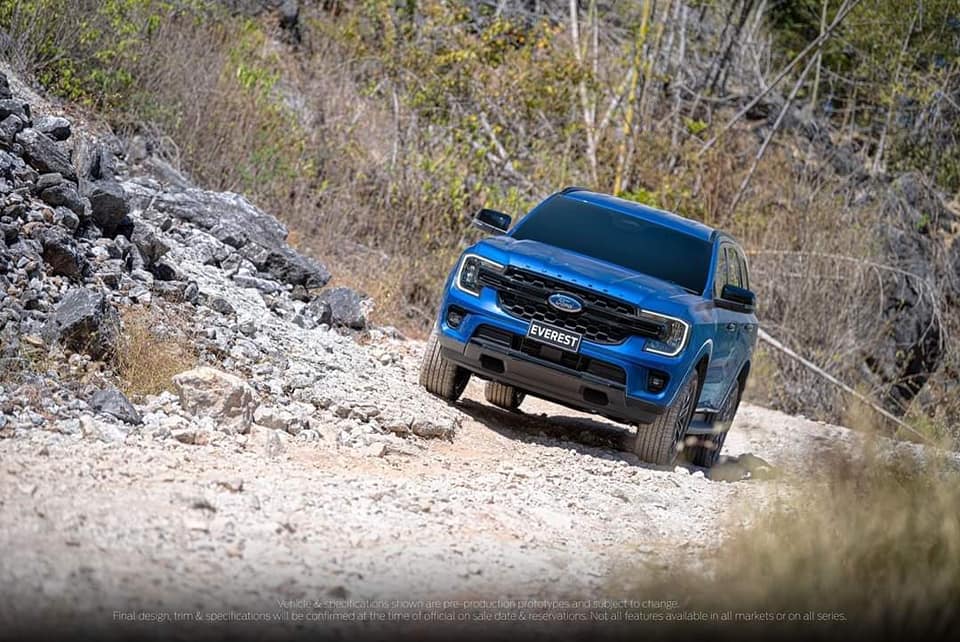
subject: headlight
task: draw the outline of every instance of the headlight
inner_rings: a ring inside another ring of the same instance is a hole
[[[689,332],[689,324],[679,319],[646,311],[641,311],[638,316],[662,325],[666,328],[659,339],[649,339],[644,346],[645,351],[666,356],[676,356],[684,349]]]
[[[479,295],[481,290],[480,277],[480,273],[481,267],[491,268],[497,271],[502,271],[505,266],[476,255],[468,254],[462,260],[455,281],[458,288],[473,295]]]

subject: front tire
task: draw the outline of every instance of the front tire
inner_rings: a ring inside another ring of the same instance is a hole
[[[694,465],[706,468],[711,468],[717,463],[728,432],[735,416],[740,402],[740,387],[738,382],[729,395],[723,407],[716,417],[714,424],[714,433],[698,437],[696,443],[687,449],[687,456]]]
[[[493,381],[489,381],[485,384],[484,395],[487,401],[494,405],[507,410],[513,411],[517,409],[525,398],[525,393],[512,386]]]
[[[469,371],[450,362],[443,357],[437,332],[433,332],[427,341],[420,371],[419,382],[427,391],[449,402],[456,401],[462,394],[470,378]]]
[[[651,424],[638,427],[633,451],[642,461],[661,466],[669,466],[674,464],[683,448],[687,430],[696,408],[697,399],[699,391],[699,374],[695,369],[678,394],[673,404]]]

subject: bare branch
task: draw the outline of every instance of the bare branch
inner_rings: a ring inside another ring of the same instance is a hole
[[[765,96],[783,80],[811,51],[818,50],[853,9],[860,4],[863,0],[845,0],[834,20],[824,32],[805,47],[778,75],[769,85],[743,107],[722,127],[720,131],[703,144],[697,155],[701,156],[715,144],[717,140],[737,122]]]
[[[880,406],[872,400],[839,380],[812,362],[804,358],[767,333],[762,329],[758,329],[758,338],[810,370],[822,378],[860,401],[888,420],[894,423],[917,437],[925,443],[932,443],[928,437]]]

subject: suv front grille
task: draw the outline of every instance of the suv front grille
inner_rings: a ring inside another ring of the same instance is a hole
[[[581,334],[587,340],[595,343],[611,345],[623,343],[629,336],[638,335],[659,339],[665,329],[662,324],[638,318],[636,307],[625,302],[555,279],[517,268],[507,268],[503,274],[483,266],[480,271],[480,284],[496,289],[501,309],[514,317],[530,321],[534,320]],[[583,311],[576,313],[568,313],[557,310],[547,304],[547,298],[558,291],[576,296],[583,302]]]
[[[533,340],[529,340],[522,336],[487,325],[480,325],[475,331],[473,336],[510,349],[516,350],[537,358],[554,363],[575,371],[588,373],[605,380],[622,385],[626,385],[626,373],[624,369],[616,365],[575,353],[560,350]]]

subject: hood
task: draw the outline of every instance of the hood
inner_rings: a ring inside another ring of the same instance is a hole
[[[643,308],[646,301],[695,296],[681,286],[604,261],[532,240],[518,240],[505,236],[482,240],[475,248],[477,253],[503,264],[540,273],[630,302]]]

